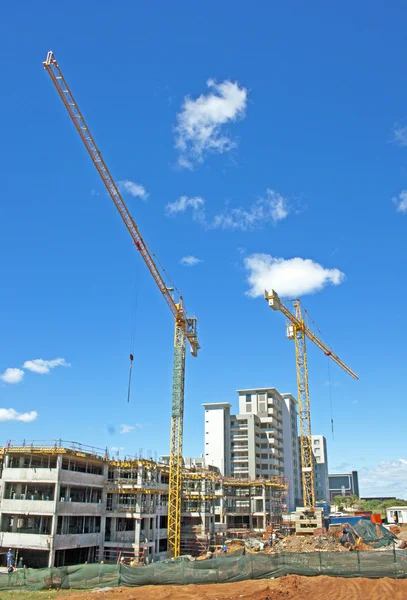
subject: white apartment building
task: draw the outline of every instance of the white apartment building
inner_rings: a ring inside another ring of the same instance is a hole
[[[238,390],[239,406],[239,415],[230,415],[230,403],[203,403],[205,411],[205,458],[207,465],[217,466],[225,477],[231,476],[238,479],[246,479],[269,478],[273,476],[285,477],[289,483],[288,507],[292,511],[300,497],[300,482],[296,401],[291,394],[281,394],[274,388]]]
[[[315,487],[315,498],[316,502],[326,502],[328,507],[330,503],[328,467],[328,460],[326,438],[322,435],[312,435],[312,448],[314,461]]]
[[[104,487],[107,474],[107,462],[105,457],[99,454],[57,447],[17,447],[4,448],[2,471],[0,483],[0,549],[17,548],[27,565],[41,567],[94,561],[103,548],[104,534],[104,507],[106,495]]]

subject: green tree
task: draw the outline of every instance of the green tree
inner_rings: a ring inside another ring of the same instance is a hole
[[[392,499],[394,500],[389,500],[383,501],[380,505],[380,509],[386,509],[393,506],[407,506],[407,501],[400,499]]]
[[[350,508],[354,508],[359,509],[363,504],[358,496],[352,494],[347,496],[339,495],[334,497],[333,500],[334,503],[340,511]]]

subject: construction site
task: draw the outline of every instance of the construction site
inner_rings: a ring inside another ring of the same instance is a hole
[[[123,223],[133,245],[174,319],[174,331],[170,445],[168,456],[149,458],[126,455],[122,458],[90,444],[55,440],[11,440],[0,449],[0,589],[9,591],[10,598],[27,590],[67,595],[71,600],[91,598],[96,589],[102,598],[155,598],[158,592],[166,598],[252,598],[256,600],[287,598],[359,597],[361,588],[371,584],[366,578],[381,577],[376,597],[407,598],[407,573],[407,525],[398,521],[403,508],[394,506],[394,523],[371,511],[331,512],[325,438],[312,433],[307,346],[309,342],[355,381],[359,376],[328,347],[299,299],[283,300],[275,290],[263,292],[268,307],[285,317],[287,338],[292,341],[297,389],[295,394],[278,392],[274,387],[238,390],[239,414],[231,414],[229,402],[204,403],[205,448],[199,461],[183,456],[186,349],[195,359],[200,352],[197,318],[187,313],[184,300],[145,241],[95,141],[52,50],[42,64]],[[130,354],[128,402],[131,394],[131,381],[134,356]],[[163,586],[159,591],[148,586]],[[311,575],[318,583],[310,584]]]

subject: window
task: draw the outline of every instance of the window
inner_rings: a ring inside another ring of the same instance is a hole
[[[250,413],[252,410],[252,404],[250,403],[251,404],[246,404],[246,413]]]
[[[320,440],[318,439],[314,439],[314,445],[319,446],[320,444]]]
[[[251,403],[251,394],[246,394],[246,403]]]

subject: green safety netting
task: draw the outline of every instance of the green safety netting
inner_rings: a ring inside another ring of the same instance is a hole
[[[347,577],[380,577],[407,578],[407,551],[394,549],[375,552],[330,552],[284,553],[273,555],[262,555],[228,556],[199,561],[191,561],[187,559],[167,560],[144,566],[131,567],[124,565],[91,564],[44,569],[22,569],[9,575],[0,575],[0,589],[5,590],[80,589],[106,587],[156,585],[179,585],[235,582],[244,580],[277,577],[290,574],[309,576],[323,575]]]

